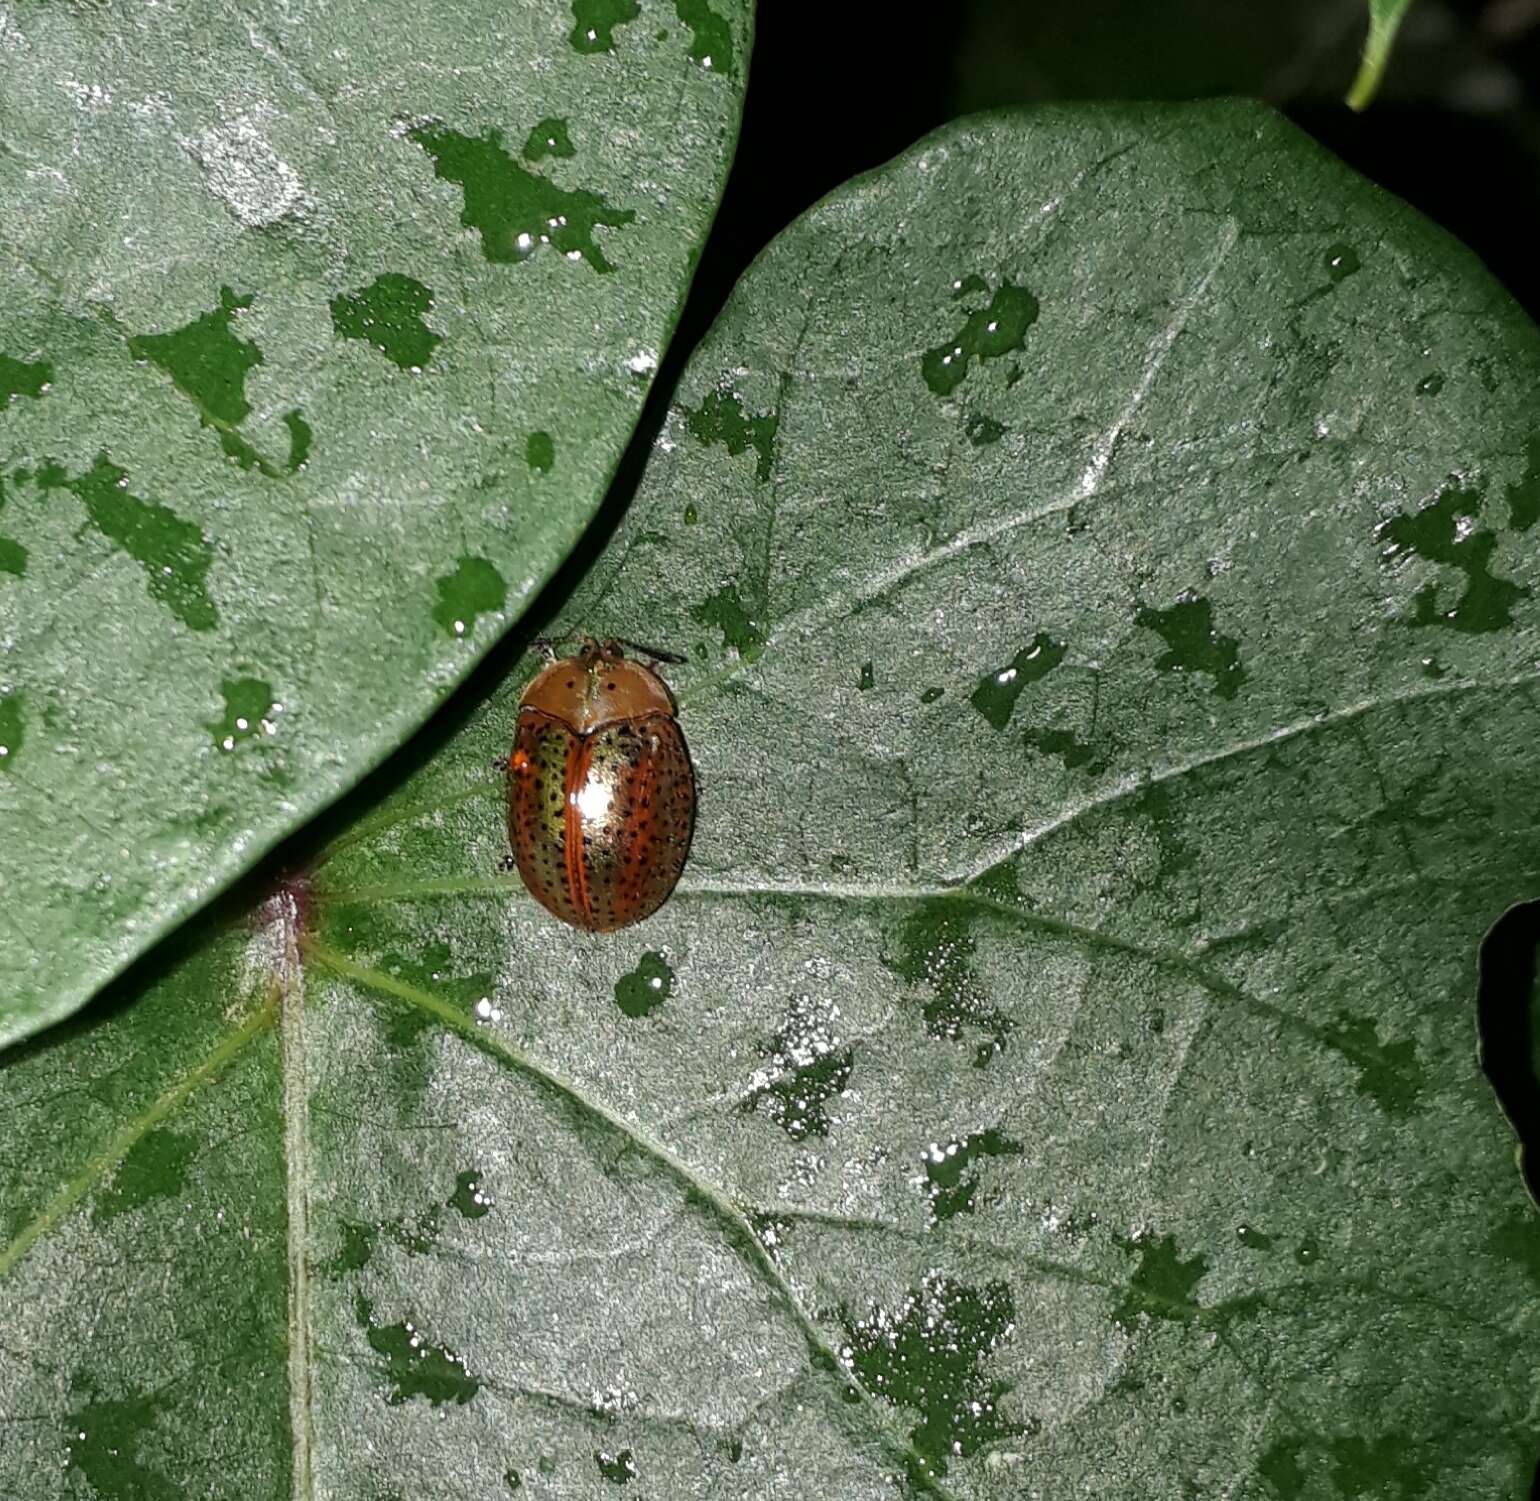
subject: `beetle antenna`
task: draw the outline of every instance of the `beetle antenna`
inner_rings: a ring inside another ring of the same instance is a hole
[[[560,649],[575,644],[583,649],[596,644],[592,636],[583,631],[569,631],[555,636],[542,636],[533,638],[529,641],[527,649],[543,656],[549,661],[553,660],[560,654]]]
[[[685,656],[635,642],[624,638],[614,637],[610,639],[614,644],[625,647],[647,657],[653,661],[674,664],[684,664],[688,661]]]

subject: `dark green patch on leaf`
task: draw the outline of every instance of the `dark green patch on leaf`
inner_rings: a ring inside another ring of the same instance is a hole
[[[1401,513],[1379,524],[1374,538],[1384,546],[1380,561],[1388,567],[1399,566],[1410,554],[1464,573],[1464,589],[1452,606],[1435,583],[1427,583],[1417,591],[1412,626],[1439,626],[1467,633],[1484,633],[1504,629],[1513,624],[1513,607],[1531,591],[1491,572],[1491,560],[1499,539],[1493,530],[1476,528],[1482,497],[1478,490],[1449,485],[1431,503],[1414,513]]]
[[[447,1199],[430,1203],[416,1213],[369,1223],[340,1220],[340,1245],[336,1253],[322,1265],[323,1272],[334,1277],[356,1272],[368,1265],[382,1238],[412,1256],[429,1255],[437,1246],[443,1223],[443,1208],[453,1208],[465,1219],[479,1219],[494,1207],[492,1198],[481,1189],[481,1171],[471,1168],[456,1175],[454,1190]]]
[[[369,1264],[379,1239],[379,1230],[377,1226],[351,1221],[343,1221],[340,1227],[341,1243],[335,1255],[321,1267],[328,1275],[337,1276],[359,1271]]]
[[[245,394],[245,381],[251,369],[263,362],[262,350],[252,341],[239,338],[232,328],[237,313],[250,307],[255,296],[237,297],[229,287],[221,287],[219,306],[184,326],[168,333],[137,335],[127,341],[132,357],[150,362],[166,373],[178,390],[194,402],[206,422],[222,427],[237,427],[252,411]]]
[[[1532,1210],[1524,1210],[1515,1214],[1494,1230],[1490,1241],[1491,1249],[1498,1255],[1509,1261],[1540,1291],[1540,1215]]]
[[[519,164],[505,149],[500,131],[490,128],[480,137],[469,137],[445,128],[424,126],[411,131],[409,136],[433,158],[436,177],[460,185],[465,199],[460,223],[478,231],[486,259],[495,263],[516,263],[528,258],[542,245],[550,245],[565,254],[581,256],[596,272],[607,273],[614,269],[593,239],[596,227],[621,228],[635,220],[635,212],[611,207],[600,196],[585,190],[566,191]]]
[[[496,984],[491,973],[479,971],[463,975],[454,975],[455,961],[448,943],[431,941],[422,945],[411,955],[395,952],[384,954],[380,965],[386,973],[454,1002],[469,1016],[474,1014],[479,1003],[489,998]],[[399,1006],[392,1009],[388,1035],[394,1044],[416,1039],[430,1023],[421,1022],[422,1013],[415,1008]],[[403,1019],[399,1025],[395,1022],[398,1015]]]
[[[152,1200],[180,1195],[185,1188],[189,1169],[200,1145],[194,1136],[165,1127],[158,1127],[148,1131],[136,1141],[122,1159],[108,1187],[95,1197],[92,1206],[93,1217],[104,1221],[138,1208]]]
[[[480,1382],[470,1376],[463,1361],[446,1347],[431,1344],[412,1323],[405,1321],[387,1326],[376,1323],[369,1301],[361,1296],[355,1302],[355,1316],[366,1332],[367,1343],[384,1361],[383,1374],[392,1386],[385,1400],[395,1406],[420,1395],[436,1406],[451,1402],[462,1406],[472,1400],[480,1389]]]
[[[453,952],[447,942],[418,940],[415,947],[394,949],[384,953],[379,963],[384,972],[454,1003],[468,1016],[476,1015],[479,1003],[489,1001],[494,987],[494,975],[479,970],[459,975]],[[411,1100],[427,1085],[431,1060],[429,1048],[436,1029],[431,1017],[415,1006],[396,1005],[383,1009],[380,1015],[385,1043],[392,1050],[391,1071],[402,1099]]]
[[[313,431],[300,409],[296,408],[285,414],[282,420],[290,435],[290,454],[287,463],[288,472],[295,473],[302,469],[308,460],[313,440]]]
[[[555,446],[551,435],[543,431],[534,431],[527,438],[525,455],[528,467],[542,473],[549,473],[555,464]]]
[[[9,405],[18,395],[38,399],[52,382],[53,374],[50,365],[44,361],[27,362],[0,354],[0,411]]]
[[[1376,1024],[1372,1019],[1343,1015],[1338,1022],[1321,1027],[1324,1040],[1344,1054],[1358,1069],[1357,1091],[1371,1098],[1389,1114],[1405,1115],[1414,1112],[1425,1084],[1425,1072],[1417,1054],[1415,1042],[1410,1039],[1389,1043],[1379,1043]]]
[[[613,28],[633,22],[642,13],[636,0],[573,0],[572,7],[575,23],[569,39],[574,49],[586,54],[610,52],[614,46]]]
[[[736,73],[732,34],[728,22],[712,10],[709,0],[675,0],[675,10],[681,22],[691,30],[692,38],[689,55],[692,60],[730,77]]]
[[[1507,488],[1506,498],[1509,509],[1509,525],[1514,530],[1527,531],[1540,521],[1540,434],[1529,439],[1525,449],[1525,467],[1519,479]]]
[[[221,694],[224,701],[224,713],[220,718],[206,725],[216,745],[224,751],[233,751],[239,743],[254,736],[276,734],[280,709],[275,703],[272,688],[266,681],[250,677],[221,680]]]
[[[410,276],[386,272],[358,292],[338,294],[329,305],[334,328],[341,337],[367,342],[403,370],[421,371],[442,339],[425,325],[422,317],[433,307],[432,291]]]
[[[874,664],[870,661],[866,661],[862,665],[858,682],[859,690],[864,692],[872,689],[874,685]]]
[[[1137,1259],[1137,1265],[1113,1312],[1113,1319],[1126,1329],[1135,1328],[1142,1314],[1160,1320],[1190,1321],[1201,1311],[1192,1295],[1208,1267],[1201,1253],[1184,1260],[1179,1254],[1174,1237],[1168,1234],[1156,1237],[1145,1235],[1124,1243],[1124,1249]]]
[[[1391,1432],[1370,1441],[1358,1435],[1333,1438],[1328,1445],[1331,1479],[1338,1495],[1356,1501],[1360,1498],[1384,1498],[1388,1501],[1413,1501],[1427,1494],[1431,1479],[1410,1458],[1416,1447],[1409,1434]]]
[[[634,1019],[646,1017],[663,1005],[672,992],[674,973],[661,954],[650,951],[643,953],[636,969],[621,977],[614,986],[615,1001],[624,1015]]]
[[[827,1136],[831,1124],[826,1107],[845,1090],[853,1070],[853,1050],[840,1044],[829,1018],[802,997],[792,1002],[783,1026],[765,1050],[770,1063],[744,1098],[741,1109],[752,1113],[763,1101],[766,1112],[794,1142],[812,1135]]]
[[[567,122],[561,118],[549,117],[538,122],[531,130],[525,140],[523,154],[528,161],[538,161],[548,156],[563,159],[571,158],[576,153],[571,141]]]
[[[704,445],[723,444],[730,456],[737,456],[752,448],[757,455],[756,478],[759,482],[767,482],[773,474],[774,448],[779,419],[776,413],[746,416],[737,394],[715,391],[708,394],[698,409],[683,408],[687,431]]]
[[[214,550],[199,527],[180,518],[172,509],[155,501],[134,496],[127,488],[127,473],[100,454],[90,470],[72,479],[56,463],[44,463],[36,478],[41,489],[68,489],[82,502],[90,522],[104,538],[122,548],[145,570],[149,594],[191,630],[210,631],[218,624],[218,613],[205,588]]]
[[[1169,886],[1176,877],[1194,869],[1198,862],[1198,853],[1181,834],[1181,820],[1177,811],[1177,796],[1167,781],[1152,781],[1130,799],[1129,809],[1132,817],[1148,822],[1157,840],[1159,861],[1158,868],[1149,885],[1158,890]]]
[[[993,1127],[943,1144],[935,1143],[922,1154],[933,1223],[952,1218],[959,1214],[974,1212],[979,1183],[976,1175],[964,1175],[979,1158],[1021,1155],[1022,1146]]]
[[[0,773],[13,769],[25,743],[26,733],[21,694],[0,695]]]
[[[1306,1479],[1299,1457],[1304,1442],[1297,1439],[1281,1439],[1271,1443],[1257,1461],[1257,1472],[1282,1501],[1296,1501],[1303,1495]]]
[[[919,1412],[921,1420],[909,1436],[926,1476],[944,1476],[952,1459],[969,1457],[987,1444],[1019,1435],[1025,1430],[1002,1415],[997,1404],[1009,1387],[986,1376],[981,1363],[1013,1334],[1015,1303],[1008,1284],[996,1281],[981,1288],[969,1287],[937,1273],[930,1273],[895,1311],[873,1304],[859,1319],[843,1308],[839,1314],[848,1341],[840,1354],[866,1389],[890,1402]]]
[[[721,587],[700,604],[691,609],[691,616],[702,624],[715,626],[721,630],[724,644],[732,648],[744,661],[753,661],[758,655],[767,640],[764,630],[744,609],[736,584],[728,584]]]
[[[269,477],[275,477],[278,471],[264,459],[254,446],[239,433],[227,428],[220,427],[216,429],[221,450],[232,458],[245,470],[255,470]]]
[[[603,1451],[595,1451],[594,1456],[600,1475],[612,1485],[622,1486],[637,1478],[638,1472],[631,1449],[623,1449],[614,1454]]]
[[[920,903],[898,928],[898,954],[884,957],[888,967],[905,980],[929,986],[933,994],[922,1010],[927,1033],[932,1037],[956,1042],[965,1040],[969,1030],[981,1031],[986,1039],[977,1045],[974,1064],[983,1067],[1004,1048],[1016,1022],[989,1006],[987,994],[970,964],[976,945],[973,933],[974,912],[960,899],[939,896]]]
[[[1084,769],[1088,775],[1097,775],[1106,769],[1109,763],[1106,753],[1098,750],[1093,744],[1081,741],[1074,732],[1055,728],[1035,727],[1026,731],[1023,737],[1025,745],[1041,754],[1057,757],[1066,770]]]
[[[447,1202],[447,1206],[453,1208],[465,1219],[478,1219],[487,1215],[493,1206],[493,1199],[481,1188],[482,1174],[479,1169],[472,1168],[461,1172],[456,1177],[454,1190]]]
[[[1158,634],[1169,648],[1156,659],[1156,670],[1163,672],[1201,672],[1213,677],[1213,692],[1224,699],[1233,698],[1248,676],[1239,659],[1239,643],[1235,638],[1220,634],[1214,624],[1211,600],[1186,590],[1169,609],[1140,608],[1136,617],[1137,624]]]
[[[1066,654],[1067,646],[1040,631],[1030,644],[1018,652],[1009,664],[984,676],[970,697],[970,704],[997,730],[1004,729],[1012,717],[1018,700],[1027,686],[1042,679],[1060,665]]]
[[[1274,1237],[1253,1226],[1243,1224],[1237,1227],[1236,1235],[1241,1245],[1250,1250],[1265,1252],[1271,1250],[1274,1244]]]
[[[69,1467],[79,1471],[100,1501],[185,1501],[183,1487],[139,1459],[142,1440],[152,1428],[163,1403],[155,1395],[115,1400],[88,1401],[68,1414],[66,1449]]]
[[[966,378],[973,360],[991,360],[1023,347],[1026,331],[1038,318],[1039,302],[1028,290],[1003,281],[986,307],[970,315],[950,341],[923,354],[920,370],[929,389],[938,396],[949,396]],[[986,284],[974,275],[961,282],[953,295],[961,297],[986,290]]]
[[[975,414],[968,419],[965,425],[965,433],[974,447],[988,446],[998,442],[1007,430],[1003,424],[986,414]]]
[[[506,582],[492,563],[484,558],[461,556],[454,572],[435,580],[438,599],[431,616],[446,633],[460,639],[471,635],[478,615],[502,610],[507,600]]]

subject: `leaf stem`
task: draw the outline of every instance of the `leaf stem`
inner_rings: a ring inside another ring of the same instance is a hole
[[[1369,0],[1370,23],[1360,67],[1345,100],[1348,106],[1355,111],[1362,111],[1373,101],[1378,92],[1398,30],[1410,6],[1411,0]]]

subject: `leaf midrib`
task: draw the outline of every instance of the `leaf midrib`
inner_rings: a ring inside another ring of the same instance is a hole
[[[355,961],[325,942],[303,934],[298,943],[304,956],[367,990],[382,992],[427,1013],[441,1025],[504,1067],[510,1068],[638,1149],[675,1181],[687,1198],[706,1208],[729,1243],[778,1296],[798,1328],[816,1364],[836,1378],[847,1400],[855,1399],[867,1414],[880,1444],[908,1471],[920,1491],[938,1501],[952,1501],[952,1493],[931,1476],[923,1459],[907,1440],[894,1434],[892,1425],[876,1407],[876,1398],[855,1379],[752,1228],[744,1212],[710,1182],[664,1145],[558,1074],[433,993]]]

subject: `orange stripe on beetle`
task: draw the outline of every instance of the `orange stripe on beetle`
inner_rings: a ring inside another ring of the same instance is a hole
[[[532,896],[559,919],[589,931],[613,931],[652,915],[670,895],[683,869],[693,831],[696,797],[693,769],[668,689],[656,672],[624,656],[618,642],[588,642],[579,654],[551,663],[531,682],[521,700],[508,774],[509,836],[520,874]]]

